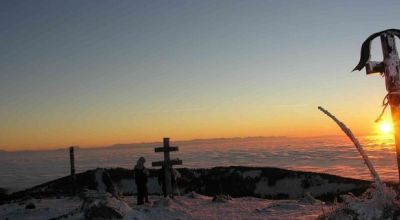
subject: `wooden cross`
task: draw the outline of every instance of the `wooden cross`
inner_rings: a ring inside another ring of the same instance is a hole
[[[164,152],[164,161],[160,161],[152,162],[152,167],[163,166],[164,168],[164,175],[166,187],[166,191],[167,195],[172,195],[171,175],[171,171],[172,165],[182,165],[182,160],[179,159],[175,159],[171,160],[170,157],[170,152],[173,151],[178,151],[179,149],[178,147],[174,146],[170,146],[169,142],[169,138],[164,138],[163,141],[163,147],[159,147],[155,148],[155,152]]]

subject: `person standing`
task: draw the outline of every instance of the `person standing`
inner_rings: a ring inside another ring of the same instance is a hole
[[[134,177],[136,185],[137,191],[137,204],[140,205],[144,204],[144,202],[149,203],[148,194],[147,184],[149,172],[144,165],[145,161],[145,157],[140,157],[137,162],[136,166],[134,168]]]

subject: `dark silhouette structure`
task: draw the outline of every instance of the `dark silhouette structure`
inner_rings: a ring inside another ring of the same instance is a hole
[[[390,29],[375,33],[370,36],[362,43],[361,54],[359,62],[353,71],[356,70],[360,70],[365,67],[367,74],[378,73],[384,77],[386,86],[387,94],[384,99],[383,104],[384,107],[381,114],[377,120],[378,121],[380,120],[387,106],[390,105],[395,134],[395,138],[397,158],[399,177],[400,181],[400,61],[395,42],[395,37],[400,38],[400,30],[396,29]],[[384,60],[380,62],[370,61],[370,49],[371,41],[378,36],[380,37],[381,41],[383,56]]]
[[[173,151],[178,151],[179,149],[178,147],[170,146],[169,139],[170,138],[164,138],[163,141],[163,147],[161,147],[155,148],[155,152],[163,152],[164,154],[164,161],[159,161],[151,163],[153,167],[160,166],[167,168],[162,170],[164,170],[164,185],[167,197],[169,195],[173,196],[171,182],[172,181],[171,174],[172,165],[181,165],[183,161],[178,159],[170,160],[170,152]]]

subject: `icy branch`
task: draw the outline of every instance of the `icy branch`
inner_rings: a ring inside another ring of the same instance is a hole
[[[318,109],[335,121],[338,125],[354,144],[361,155],[371,174],[373,178],[377,188],[382,189],[382,183],[379,176],[368,157],[364,150],[362,146],[352,132],[345,124],[340,121],[333,115],[329,112],[323,108],[319,106]]]

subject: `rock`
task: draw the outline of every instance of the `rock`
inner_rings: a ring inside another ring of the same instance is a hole
[[[82,198],[83,202],[80,208],[81,212],[84,212],[85,219],[90,220],[120,219],[124,218],[125,214],[132,210],[130,206],[124,201],[117,198],[108,193],[103,193],[96,191],[91,191],[89,190],[82,194]]]
[[[121,219],[124,217],[123,216],[120,212],[113,208],[105,205],[105,204],[100,203],[95,205],[94,205],[89,208],[86,210],[85,211],[85,219],[90,220],[96,220]]]
[[[309,192],[307,192],[304,197],[297,201],[301,202],[300,203],[313,205],[316,204],[323,204],[323,202],[314,198]]]
[[[232,200],[232,197],[228,195],[215,195],[212,200],[214,202],[229,202],[227,201]]]
[[[29,203],[25,206],[25,209],[35,209],[36,207],[34,203],[31,202]]]

